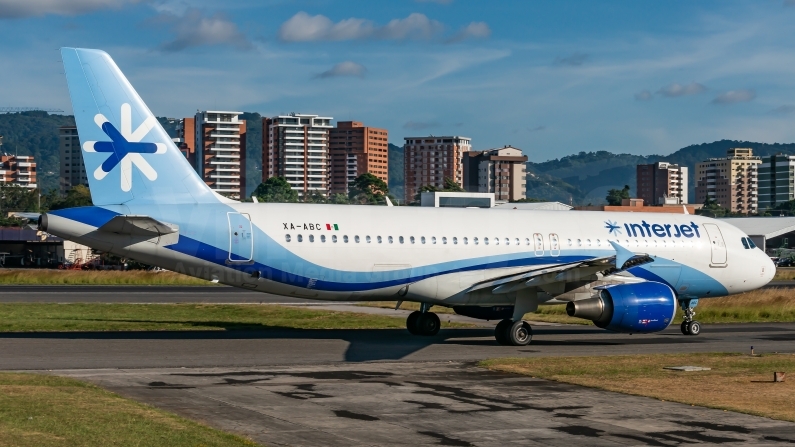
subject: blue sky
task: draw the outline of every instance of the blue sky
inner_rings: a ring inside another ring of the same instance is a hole
[[[726,139],[784,143],[795,141],[795,26],[795,0],[718,1],[536,1],[394,0],[388,1],[272,0],[223,2],[168,0],[0,0],[0,106],[33,106],[71,109],[57,49],[63,45],[99,48],[109,52],[156,115],[173,117],[192,116],[196,109],[231,109],[271,115],[289,112],[315,113],[389,129],[391,143],[401,145],[405,136],[453,134],[471,137],[475,150],[511,144],[522,149],[535,162],[578,152],[601,150],[639,154],[667,154],[687,145]]]

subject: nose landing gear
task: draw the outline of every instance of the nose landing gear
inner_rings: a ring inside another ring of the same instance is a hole
[[[700,323],[694,319],[696,313],[694,310],[698,303],[698,299],[685,299],[680,301],[680,306],[684,312],[684,320],[680,326],[681,332],[685,335],[699,335],[701,328]]]
[[[432,336],[438,334],[440,327],[440,318],[434,313],[429,311],[432,305],[423,302],[420,307],[420,311],[413,311],[407,318],[406,324],[409,332],[413,335],[417,335]]]

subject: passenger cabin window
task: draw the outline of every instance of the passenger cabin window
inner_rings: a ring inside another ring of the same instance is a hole
[[[485,238],[484,239],[484,244],[487,245],[489,244],[489,238],[487,237]]]
[[[473,240],[474,245],[478,245],[478,238],[476,237],[474,237]]]
[[[399,243],[402,244],[404,243],[404,238],[405,237],[401,236],[399,238]]]
[[[392,236],[388,236],[388,241],[391,245],[393,242],[393,238]]]
[[[468,244],[468,239],[469,238],[465,237],[463,239],[463,244],[466,245]]]
[[[421,238],[421,243],[424,244],[426,243],[426,239],[423,235]]]
[[[302,242],[303,240],[303,238],[301,234],[298,234],[297,236],[297,240],[298,242]]]
[[[457,237],[453,237],[452,240],[453,244],[456,245],[458,244],[458,240]]]
[[[291,236],[290,234],[286,234],[285,237],[286,242],[291,242]]]
[[[354,236],[354,240],[356,243],[360,243],[360,237],[357,235]]]
[[[382,243],[382,238],[381,236],[377,236],[377,241],[379,244]]]
[[[366,236],[366,241],[367,243],[371,243],[371,238],[368,234],[368,236]]]
[[[436,244],[437,240],[436,242],[436,237],[434,236],[435,237],[431,237],[432,244]]]
[[[324,243],[326,242],[326,237],[325,235],[321,235],[320,238],[321,242]]]
[[[337,242],[337,237],[336,235],[332,235],[332,242],[335,243]]]
[[[349,241],[348,236],[346,235],[343,236],[343,241],[344,243],[348,243]]]
[[[314,242],[314,235],[310,235],[308,236],[309,238],[309,242]]]
[[[447,244],[447,239],[446,237],[442,237],[442,244]]]
[[[415,244],[415,237],[413,236],[410,237],[410,242],[411,244]]]

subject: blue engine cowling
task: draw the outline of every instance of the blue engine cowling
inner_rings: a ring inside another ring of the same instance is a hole
[[[656,282],[642,282],[642,283],[611,285],[601,290],[598,297],[575,301],[567,303],[567,315],[592,320],[596,326],[616,332],[633,333],[649,333],[661,331],[668,327],[673,320],[677,307],[677,300],[674,292],[669,286]]]

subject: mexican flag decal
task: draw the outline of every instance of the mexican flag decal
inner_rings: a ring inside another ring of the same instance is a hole
[[[327,230],[333,230],[338,231],[339,229],[337,224],[328,224],[328,223],[326,224]]]

